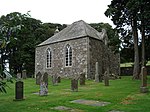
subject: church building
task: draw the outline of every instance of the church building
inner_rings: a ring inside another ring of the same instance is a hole
[[[119,67],[120,69],[119,57],[118,55],[113,53],[108,47],[107,45],[108,39],[106,32],[106,30],[102,30],[102,32],[99,32],[82,20],[80,20],[69,25],[64,29],[59,32],[57,28],[57,33],[37,46],[36,48],[35,61],[35,75],[39,73],[43,74],[46,73],[51,76],[64,77],[73,78],[77,78],[81,75],[79,74],[85,74],[86,79],[94,79],[96,71],[96,62],[98,62],[98,71],[101,77],[107,69],[108,67],[111,74],[119,75]]]

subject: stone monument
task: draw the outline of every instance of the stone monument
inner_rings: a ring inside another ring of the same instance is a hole
[[[17,80],[21,80],[22,76],[21,77],[21,73],[17,73]]]
[[[17,81],[15,85],[15,100],[23,100],[23,88],[24,90],[23,86],[23,82],[21,81]]]
[[[45,82],[41,81],[40,84],[40,89],[39,94],[40,96],[44,96],[48,94],[48,90],[47,85]]]
[[[146,67],[143,66],[141,69],[141,81],[142,83],[140,88],[140,92],[143,93],[147,93],[148,92],[147,83],[147,71]]]
[[[53,75],[52,78],[52,84],[54,85],[58,85],[58,77],[55,75]]]
[[[39,85],[40,85],[40,82],[42,75],[39,71],[36,75],[36,84]]]
[[[71,79],[71,89],[73,92],[77,92],[78,90],[78,80],[76,79]]]
[[[27,78],[26,71],[27,70],[23,70],[22,73],[22,78],[25,79]]]
[[[41,76],[40,83],[40,89],[39,94],[40,96],[44,96],[48,94],[48,74],[47,73],[43,73],[45,74]]]
[[[85,85],[85,74],[83,73],[84,74],[80,74],[80,85]]]
[[[99,71],[98,61],[97,63],[96,61],[95,68],[95,82],[100,82]]]
[[[108,67],[106,72],[105,70],[104,77],[104,82],[105,86],[109,86],[109,69]]]

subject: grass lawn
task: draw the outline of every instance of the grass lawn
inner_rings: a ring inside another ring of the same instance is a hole
[[[110,86],[106,87],[103,83],[97,83],[93,81],[86,81],[86,85],[84,86],[79,86],[79,91],[77,92],[71,92],[70,89],[70,80],[66,79],[62,79],[58,86],[52,86],[51,81],[49,84],[49,92],[48,96],[41,96],[32,93],[40,91],[39,90],[39,86],[35,84],[35,79],[29,79],[23,80],[24,82],[24,94],[25,100],[21,101],[13,101],[14,97],[15,97],[14,93],[15,89],[14,88],[15,84],[7,84],[11,87],[7,89],[7,94],[4,94],[0,93],[0,112],[60,112],[60,111],[52,109],[53,107],[60,106],[65,106],[76,109],[82,110],[82,112],[108,112],[111,110],[120,110],[126,112],[150,112],[150,95],[149,93],[143,94],[139,92],[140,82],[139,80],[131,80],[131,77],[124,76],[122,79],[112,80],[110,82]],[[76,99],[81,99],[94,100],[110,102],[111,104],[102,107],[90,106],[85,105],[81,104],[70,103],[70,101],[74,100],[78,100]],[[150,91],[150,79],[148,79],[148,85]]]

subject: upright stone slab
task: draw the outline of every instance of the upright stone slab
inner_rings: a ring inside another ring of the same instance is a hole
[[[22,78],[25,79],[27,78],[26,71],[27,70],[23,70],[22,73]]]
[[[141,79],[142,85],[141,83],[140,92],[143,93],[147,93],[148,92],[147,83],[147,71],[146,67],[143,66],[141,69],[141,77],[142,75]]]
[[[100,79],[99,74],[99,67],[98,62],[96,62],[95,67],[95,82],[100,82],[99,77]]]
[[[84,74],[80,74],[80,85],[85,85],[85,74],[83,73]]]
[[[23,88],[24,90],[23,86],[23,82],[22,81],[18,81],[17,83],[16,81],[15,88],[15,100],[23,100]]]
[[[109,69],[108,67],[106,72],[105,70],[104,77],[104,84],[105,86],[109,86]]]
[[[45,73],[44,73],[43,77],[43,81],[48,89],[48,76],[47,72]]]
[[[56,75],[55,75],[53,76],[52,77],[52,84],[54,85],[58,85],[58,79]]]
[[[42,75],[39,71],[36,75],[36,84],[39,85],[40,85],[40,82]]]
[[[17,73],[17,80],[21,80],[22,76],[21,77],[21,73]]]
[[[73,92],[77,92],[78,90],[78,80],[76,79],[71,79],[71,89]]]
[[[48,94],[48,90],[47,85],[44,81],[41,81],[40,84],[40,89],[39,94],[40,96],[44,96]]]
[[[48,74],[47,73],[43,73],[45,74],[41,76],[40,83],[40,89],[39,94],[40,96],[44,96],[48,94]]]

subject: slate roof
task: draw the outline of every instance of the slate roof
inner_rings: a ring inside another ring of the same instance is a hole
[[[103,37],[101,33],[96,30],[92,27],[82,20],[75,22],[68,26],[64,29],[59,32],[51,37],[40,44],[37,46],[41,46],[57,42],[64,41],[72,39],[74,39],[87,36],[101,40],[103,39]]]

